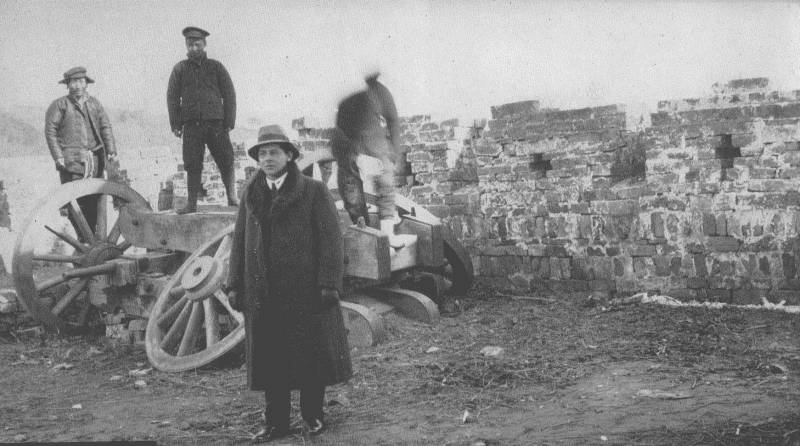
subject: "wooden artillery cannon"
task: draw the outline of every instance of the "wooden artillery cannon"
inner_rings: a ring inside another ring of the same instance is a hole
[[[13,260],[13,279],[24,308],[47,328],[63,332],[86,325],[94,315],[102,313],[146,320],[145,343],[151,364],[164,371],[180,371],[196,368],[216,360],[244,340],[243,315],[231,308],[224,290],[236,208],[206,208],[195,214],[177,215],[171,212],[153,212],[146,200],[128,186],[99,179],[89,179],[64,184],[36,205],[16,243]],[[439,318],[436,303],[447,294],[462,295],[473,281],[472,263],[463,248],[433,214],[398,194],[396,202],[401,221],[397,232],[406,238],[406,246],[396,251],[390,248],[387,237],[375,228],[350,224],[346,211],[340,211],[340,223],[345,242],[345,292],[341,306],[352,346],[373,345],[384,338],[381,314],[391,311],[429,323]],[[333,162],[328,153],[299,159],[298,165],[306,175],[319,175],[319,164]],[[98,198],[98,219],[92,228],[77,203],[89,195]],[[367,194],[367,201],[374,204],[375,197]]]

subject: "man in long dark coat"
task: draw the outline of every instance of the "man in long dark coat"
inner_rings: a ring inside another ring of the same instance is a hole
[[[260,128],[258,142],[247,153],[259,162],[260,171],[251,178],[244,191],[235,229],[230,261],[228,290],[233,307],[245,313],[247,374],[250,389],[265,391],[264,429],[253,437],[258,442],[289,435],[290,390],[300,389],[301,414],[311,435],[324,430],[323,405],[325,386],[346,381],[353,375],[347,338],[338,298],[342,286],[343,266],[343,243],[333,198],[325,185],[300,173],[294,161],[300,153],[277,125]]]
[[[234,172],[234,155],[229,133],[235,126],[236,102],[234,86],[229,74],[221,62],[207,57],[205,50],[208,32],[196,27],[187,27],[183,30],[187,51],[187,59],[176,64],[170,76],[167,91],[167,102],[171,129],[175,136],[183,138],[183,155],[184,167],[187,173],[188,200],[186,207],[178,210],[179,214],[196,212],[197,199],[201,189],[202,171],[206,144],[219,170],[225,188],[229,206],[237,206]]]

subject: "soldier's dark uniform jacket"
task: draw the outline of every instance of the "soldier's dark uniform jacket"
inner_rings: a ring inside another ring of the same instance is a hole
[[[169,81],[167,93],[167,99],[170,123],[172,130],[180,129],[184,123],[195,121],[221,120],[224,128],[229,129],[235,127],[236,102],[234,86],[228,73],[222,63],[204,55],[195,59],[188,59],[178,62],[173,69]]]

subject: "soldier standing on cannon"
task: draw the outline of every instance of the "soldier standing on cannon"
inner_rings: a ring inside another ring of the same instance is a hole
[[[187,173],[188,200],[186,207],[177,211],[178,215],[196,212],[197,199],[201,189],[201,177],[206,144],[219,170],[226,190],[228,206],[238,206],[235,188],[233,148],[228,134],[235,126],[236,104],[235,91],[231,78],[221,62],[207,57],[205,50],[208,32],[196,27],[188,27],[183,30],[187,51],[187,59],[176,64],[170,76],[167,92],[167,102],[171,128],[174,135],[183,138],[183,155],[184,167]]]
[[[62,184],[85,178],[102,178],[106,161],[113,162],[116,158],[116,149],[111,123],[101,103],[86,92],[87,85],[95,81],[87,75],[86,67],[74,67],[65,72],[59,83],[66,84],[69,94],[53,101],[45,114],[45,136],[51,154],[55,162]],[[89,195],[78,199],[78,204],[91,229],[95,229],[97,218],[97,195]],[[70,213],[69,219],[77,230],[77,223]],[[80,239],[84,238],[80,231],[77,231]]]
[[[344,268],[342,235],[338,223],[338,214],[331,194],[323,183],[302,174],[295,163],[300,153],[277,124],[260,128],[257,144],[248,150],[248,155],[258,162],[260,169],[249,181],[244,191],[234,231],[227,288],[232,307],[244,313],[245,319],[247,376],[249,389],[265,391],[264,427],[252,439],[261,442],[290,435],[290,390],[299,388],[301,414],[308,432],[314,436],[325,429],[323,405],[326,386],[347,381],[353,374],[344,322],[339,304]]]

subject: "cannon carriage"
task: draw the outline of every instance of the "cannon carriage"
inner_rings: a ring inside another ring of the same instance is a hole
[[[154,212],[144,197],[125,185],[100,179],[87,179],[62,185],[38,203],[18,237],[13,256],[13,279],[22,304],[33,318],[49,329],[64,333],[80,328],[104,315],[104,321],[125,319],[146,323],[144,338],[149,360],[156,368],[166,371],[182,371],[206,365],[234,349],[244,338],[243,315],[232,308],[223,287],[227,274],[236,207],[201,207],[196,214],[178,215],[172,212]],[[340,209],[340,225],[345,243],[345,289],[341,305],[351,346],[376,345],[385,337],[381,315],[390,311],[432,324],[438,317],[438,305],[446,296],[463,294],[473,281],[472,264],[465,250],[433,214],[398,193],[396,203],[401,221],[396,228],[407,244],[399,250],[390,248],[387,237],[375,227],[351,223],[346,211]],[[301,157],[297,162],[303,174],[320,178],[333,161],[328,152],[318,151]],[[79,204],[89,198],[97,200],[97,223],[90,225]],[[375,197],[367,192],[367,202],[374,205]]]

